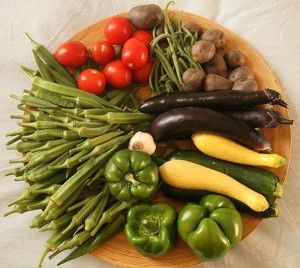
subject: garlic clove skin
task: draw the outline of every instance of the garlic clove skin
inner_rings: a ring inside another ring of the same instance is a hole
[[[150,155],[151,155],[155,152],[156,148],[156,145],[152,136],[148,133],[143,132],[139,131],[140,132],[135,133],[135,135],[131,138],[129,142],[128,149],[133,150],[139,150],[149,154]]]

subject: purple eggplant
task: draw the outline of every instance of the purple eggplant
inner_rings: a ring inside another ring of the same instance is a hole
[[[286,124],[290,125],[293,124],[293,120],[282,118],[280,112],[270,109],[262,109],[258,110],[247,110],[231,111],[227,111],[226,113],[234,117],[247,123],[253,127],[256,128],[274,128],[282,124]]]
[[[139,110],[142,112],[151,114],[164,112],[173,108],[186,107],[203,107],[221,110],[233,110],[265,104],[279,105],[287,108],[287,103],[282,100],[279,92],[271,89],[266,89],[264,90],[259,90],[255,91],[251,90],[218,90],[203,92],[205,91],[197,92],[182,92],[182,91],[155,96],[148,99],[140,106]]]
[[[161,114],[155,118],[150,127],[150,133],[153,137],[155,141],[159,142],[174,138],[190,137],[191,134],[195,131],[203,131],[218,134],[234,140],[256,151],[266,153],[271,153],[272,149],[271,145],[263,135],[254,128],[250,126],[246,123],[240,120],[238,120],[227,114],[207,108],[197,107],[182,107],[173,109]]]

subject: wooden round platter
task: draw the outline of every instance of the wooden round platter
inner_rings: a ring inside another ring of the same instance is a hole
[[[123,231],[91,254],[106,262],[121,267],[128,267],[132,268],[137,267],[192,267],[201,264],[203,261],[195,257],[193,253],[180,239],[176,247],[167,256],[157,259],[145,257],[136,251],[127,241]],[[224,27],[210,20],[189,13],[176,11],[168,12],[173,19],[177,19],[179,15],[196,21],[201,25],[204,30],[212,28],[219,28],[226,34],[227,42],[223,49],[223,52],[229,48],[237,48],[246,56],[246,64],[254,73],[256,81],[260,89],[271,88],[281,93],[284,99],[284,93],[269,67],[255,50],[235,34]],[[276,169],[269,169],[273,172],[281,179],[285,179],[289,167],[291,148],[291,139],[290,126],[286,125],[282,125],[274,129],[263,129],[262,132],[265,135],[272,145],[275,153],[279,154],[286,158],[286,165]],[[103,27],[108,18],[99,21],[84,29],[69,39],[80,41],[90,48],[95,42],[104,38]],[[262,219],[250,215],[242,214],[243,220],[243,240],[261,223]],[[165,201],[171,203],[178,209],[184,204],[171,200],[159,193],[154,201]],[[149,88],[145,87],[140,90],[140,96],[144,99],[148,97],[150,92]],[[281,107],[273,107],[281,113],[284,118],[288,118],[288,113],[286,109]],[[191,142],[186,142],[180,145],[183,147],[191,147]],[[127,17],[127,13],[121,14],[121,16]]]

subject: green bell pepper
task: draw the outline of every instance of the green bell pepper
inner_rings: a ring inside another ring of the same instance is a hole
[[[213,260],[224,256],[227,252],[241,241],[243,229],[242,219],[239,213],[235,208],[234,204],[227,198],[223,196],[214,194],[210,194],[202,198],[198,204],[194,203],[188,203],[179,211],[177,226],[179,235],[189,246],[197,257],[204,260]]]
[[[167,255],[176,243],[177,241],[177,227],[176,225],[177,213],[174,207],[166,203],[158,203],[152,204],[144,203],[142,204],[138,204],[130,208],[127,214],[127,222],[125,226],[125,234],[129,243],[145,256],[154,257],[154,258]]]
[[[159,181],[158,168],[147,153],[137,150],[124,149],[117,152],[112,156],[106,165],[104,175],[108,184],[111,194],[117,199],[121,201],[129,201],[133,199],[142,199],[149,198],[156,190]]]

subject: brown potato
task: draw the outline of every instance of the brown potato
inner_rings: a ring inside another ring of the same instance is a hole
[[[186,28],[188,30],[193,34],[197,32],[198,32],[198,36],[201,36],[203,32],[203,30],[200,25],[200,24],[195,21],[189,19],[185,19],[181,22],[181,26]]]
[[[234,69],[238,67],[244,66],[245,62],[245,57],[238,49],[234,49],[234,48],[226,51],[224,55],[224,59],[226,63],[228,68],[230,69]]]
[[[201,40],[204,40],[212,42],[215,45],[216,49],[223,47],[226,42],[226,36],[224,32],[219,29],[212,28],[205,31],[204,32],[201,36]]]
[[[258,86],[255,80],[253,79],[248,79],[246,80],[237,80],[233,85],[232,89],[235,90],[258,90]]]
[[[228,78],[228,74],[226,62],[225,61],[221,54],[217,53],[216,53],[213,58],[209,61],[203,64],[203,69],[204,69],[206,74],[216,74],[221,76],[225,78]]]
[[[204,89],[205,91],[218,90],[229,90],[232,88],[233,84],[231,81],[221,76],[214,74],[208,74],[204,80]]]
[[[184,82],[182,86],[185,91],[197,91],[201,89],[202,83],[205,76],[205,74],[202,70],[195,68],[189,68],[183,73],[182,77],[183,81]]]
[[[216,50],[215,45],[211,42],[204,40],[199,40],[193,45],[192,50],[192,57],[194,61],[201,64],[207,62],[212,59],[216,52]]]
[[[232,71],[230,73],[228,79],[233,82],[236,82],[238,80],[243,80],[254,79],[254,75],[252,71],[249,67],[243,66],[236,68]]]
[[[145,30],[149,30],[153,29],[156,25],[158,25],[162,22],[164,18],[164,14],[162,10],[158,5],[153,4],[149,4],[145,5],[141,5],[131,8],[128,13],[128,18],[132,24],[135,28]]]

